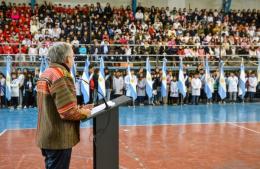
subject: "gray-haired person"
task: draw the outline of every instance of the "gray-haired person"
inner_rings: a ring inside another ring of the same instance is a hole
[[[45,165],[46,169],[68,169],[70,163],[72,148],[74,146],[79,142],[80,138],[79,123],[81,119],[87,118],[90,114],[93,105],[77,106],[77,101],[75,88],[73,80],[70,74],[70,70],[74,62],[74,54],[71,46],[66,43],[58,43],[51,47],[48,52],[48,56],[51,62],[50,67],[45,70],[41,75],[37,83],[37,87],[38,117],[38,123],[36,137],[37,146],[42,150],[42,154],[45,158]]]

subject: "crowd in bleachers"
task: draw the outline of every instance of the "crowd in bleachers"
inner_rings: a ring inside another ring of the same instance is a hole
[[[102,7],[100,3],[88,5],[79,5],[75,6],[49,3],[37,4],[32,9],[28,4],[6,3],[2,1],[0,8],[0,55],[6,56],[11,55],[14,60],[21,61],[29,60],[36,61],[40,57],[47,55],[49,47],[57,42],[62,41],[72,44],[76,59],[85,61],[87,54],[93,60],[103,54],[105,60],[114,61],[125,61],[127,57],[131,60],[146,60],[144,56],[149,55],[152,61],[156,56],[167,55],[173,55],[166,58],[170,61],[175,61],[182,57],[184,61],[202,60],[207,56],[211,60],[228,59],[233,59],[237,56],[249,57],[250,61],[260,56],[260,10],[251,9],[235,10],[226,13],[222,10],[192,9],[161,8],[152,6],[148,8],[139,5],[134,14],[130,6],[124,7],[111,7],[109,3]],[[132,74],[136,74],[138,96],[137,103],[159,104],[163,103],[172,104],[188,104],[200,102],[226,102],[219,98],[217,91],[219,83],[218,72],[213,72],[212,76],[214,92],[212,100],[207,100],[204,91],[204,70],[198,66],[198,73],[186,72],[185,79],[185,84],[188,90],[187,95],[184,99],[176,88],[177,72],[169,71],[167,77],[168,95],[165,99],[160,96],[161,80],[161,71],[158,67],[152,71],[153,85],[153,98],[148,100],[145,90],[145,74],[142,68]],[[8,106],[23,108],[36,106],[36,83],[39,76],[39,71],[31,72],[25,69],[16,71],[14,67],[12,74],[12,98],[10,103],[5,98],[5,78],[3,74],[0,75],[1,82],[0,86],[1,92],[1,107]],[[126,93],[125,77],[126,73],[122,71],[110,72],[111,76],[106,81],[108,99]],[[236,102],[238,94],[238,72],[227,74],[227,92],[231,102]],[[252,101],[257,87],[257,79],[254,71],[249,71],[247,75],[247,81],[246,85],[247,91],[245,98],[239,97],[240,101]],[[90,69],[94,74],[91,83],[91,102],[97,103],[97,70]],[[195,82],[199,87],[199,97],[192,97],[192,89]],[[76,85],[79,104],[82,102],[82,98],[79,85]]]
[[[253,9],[233,10],[227,13],[222,10],[191,9],[161,8],[151,6],[150,8],[138,6],[135,15],[130,6],[117,8],[118,7],[111,7],[109,3],[102,7],[99,3],[88,5],[79,5],[75,6],[67,5],[46,3],[42,4],[36,4],[33,9],[28,4],[18,4],[14,3],[6,4],[4,0],[0,7],[0,44],[0,54],[28,54],[27,58],[34,62],[37,58],[37,55],[42,56],[46,55],[49,46],[58,41],[65,41],[72,44],[74,48],[74,53],[84,58],[87,54],[96,55],[112,55],[108,60],[124,60],[125,57],[113,57],[113,55],[126,55],[135,60],[140,60],[142,55],[180,55],[184,56],[186,60],[191,60],[203,58],[207,54],[211,56],[210,60],[218,60],[220,56],[224,56],[247,55],[253,57],[259,55],[260,35],[260,10]],[[16,55],[16,60],[25,60],[25,55]],[[171,56],[167,60],[178,60],[177,56]],[[22,45],[13,44],[11,43],[17,43]]]

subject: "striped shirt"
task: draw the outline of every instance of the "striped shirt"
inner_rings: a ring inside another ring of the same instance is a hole
[[[70,73],[69,68],[65,65],[55,64],[51,64],[49,68],[43,73],[37,83],[37,90],[38,116],[38,123],[36,137],[36,143],[38,147],[45,149],[64,149],[71,148],[78,143],[80,139],[79,130],[79,120],[83,119],[86,117],[81,113],[82,109],[77,106],[76,92],[73,80]]]

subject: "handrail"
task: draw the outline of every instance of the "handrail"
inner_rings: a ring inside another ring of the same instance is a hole
[[[169,46],[178,47],[199,47],[197,46],[206,47],[211,47],[220,46],[224,46],[226,45],[222,43],[221,45],[206,45],[202,44],[198,45],[185,45],[187,44],[180,45],[176,45],[160,44],[149,44],[147,45],[152,47],[154,46],[157,47],[165,46],[165,47]],[[145,45],[137,44],[108,44],[108,46],[113,47],[129,46],[130,47],[141,47]],[[229,44],[229,47],[234,47],[249,46],[260,47],[260,45],[255,45],[249,44],[243,45],[239,44],[241,45],[233,45]],[[0,43],[0,46],[11,45],[21,45],[21,46],[25,44],[19,43]],[[83,45],[88,46],[104,46],[104,44],[76,44],[78,45],[74,45],[77,46]],[[44,43],[40,43],[36,44],[33,44],[39,46],[43,45],[47,45]],[[28,46],[30,45],[25,45]],[[52,46],[51,44],[50,46]]]
[[[123,54],[74,54],[74,56],[87,57],[87,56],[92,57],[127,57],[162,57],[177,57],[194,58],[198,58],[208,56],[207,54],[203,55],[195,55],[191,56],[183,55],[176,55],[178,54],[173,55],[163,54],[133,54],[129,55]],[[260,56],[258,55],[240,54],[225,54],[227,55],[223,55],[222,58],[225,57],[239,57],[243,56],[253,58],[259,58]],[[0,54],[0,59],[1,61],[1,58],[5,59],[1,56],[36,56],[40,57],[43,55],[35,54],[25,54],[19,53],[17,54]],[[218,55],[208,55],[211,56],[218,57]]]

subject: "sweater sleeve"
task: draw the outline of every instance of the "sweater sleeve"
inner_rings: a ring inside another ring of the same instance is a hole
[[[83,109],[78,107],[77,104],[76,93],[74,84],[72,79],[68,77],[62,77],[53,83],[50,88],[50,92],[54,101],[56,105],[57,111],[58,111],[61,118],[65,120],[80,120],[85,118],[87,117],[83,114],[82,113]]]

